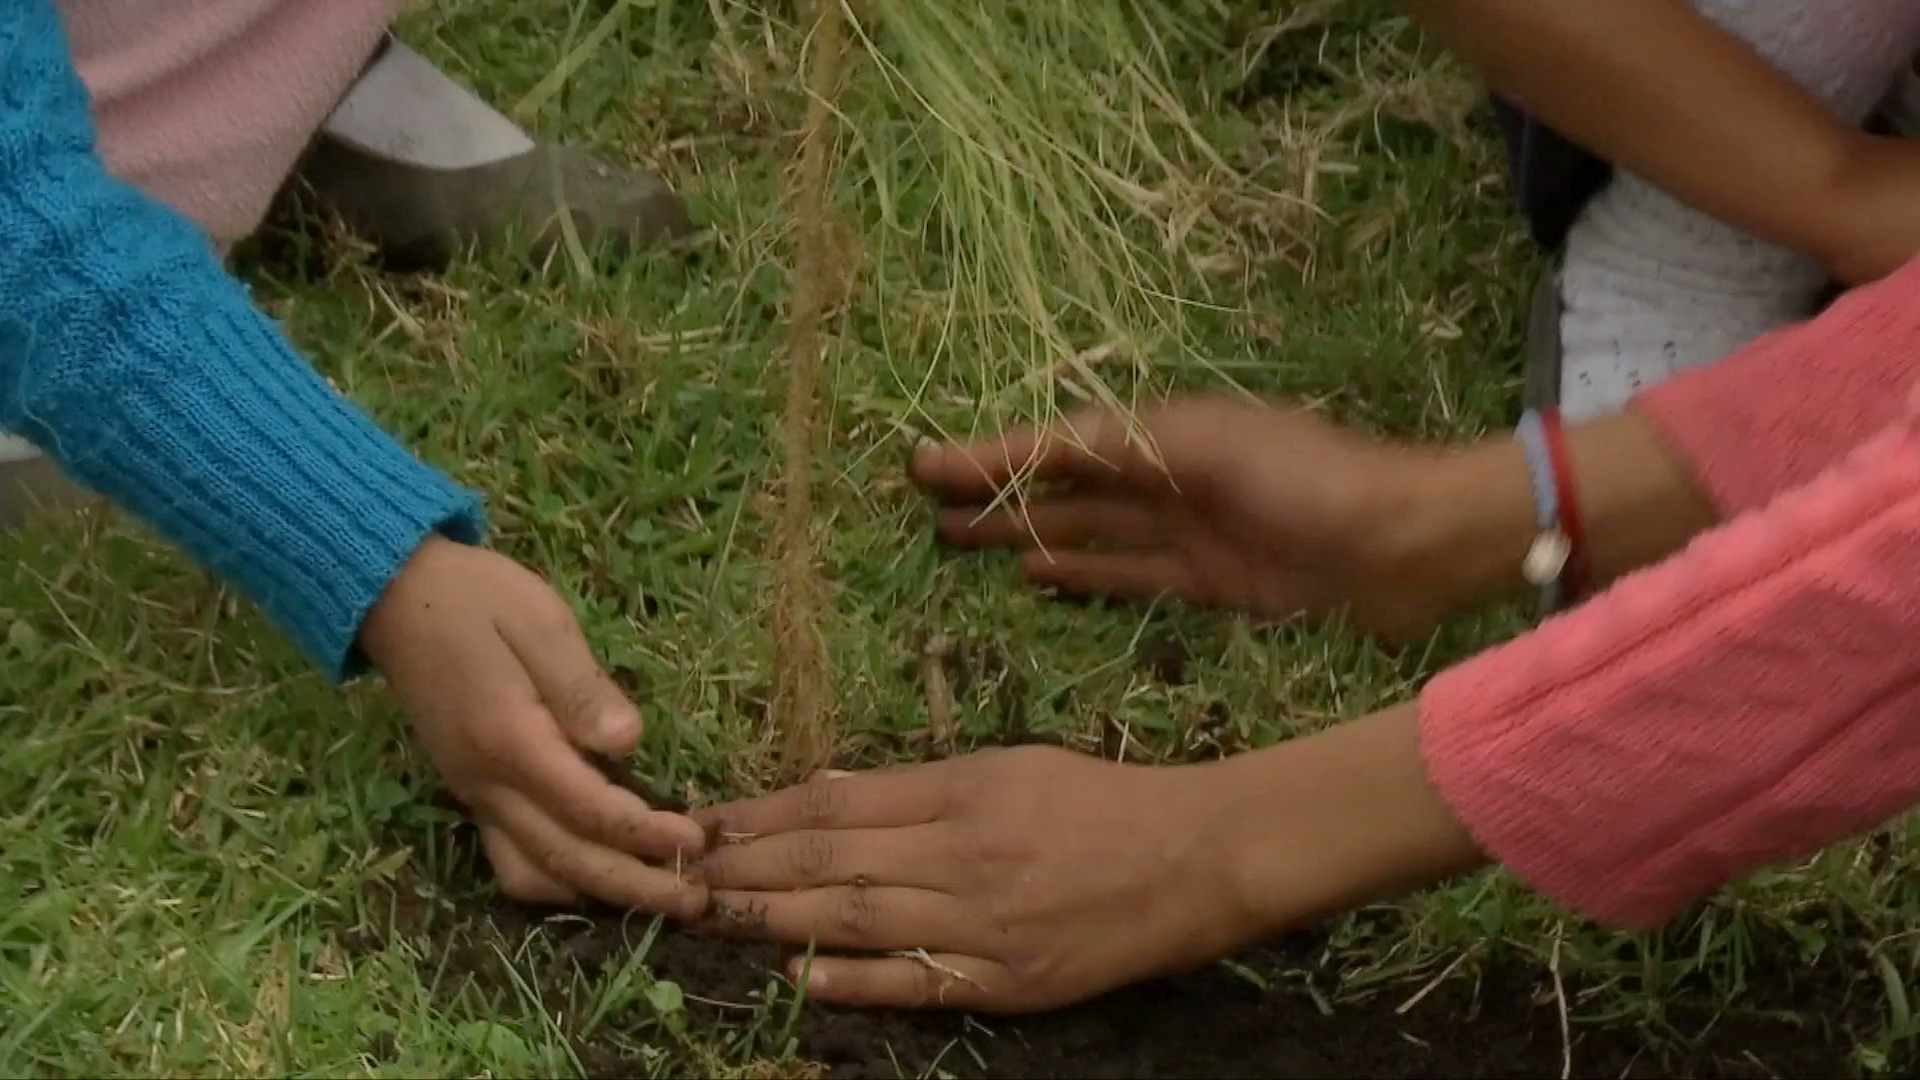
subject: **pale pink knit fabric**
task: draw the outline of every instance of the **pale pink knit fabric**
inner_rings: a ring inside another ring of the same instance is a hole
[[[113,173],[186,214],[224,246],[252,232],[309,140],[361,69],[402,0],[59,0],[80,73],[93,95],[102,158]]]
[[[1720,364],[1688,375],[1638,401],[1691,465],[1728,522],[1660,565],[1627,578],[1582,607],[1434,678],[1419,701],[1430,778],[1490,855],[1544,893],[1601,920],[1631,926],[1655,925],[1726,882],[1769,863],[1796,858],[1879,824],[1920,801],[1920,394],[1920,265],[1920,260],[1885,281],[1856,292],[1810,323],[1770,335]]]

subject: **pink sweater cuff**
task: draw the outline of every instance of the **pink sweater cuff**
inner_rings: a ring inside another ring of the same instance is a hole
[[[1920,517],[1920,426],[1905,417],[1806,486],[1701,538],[1679,556],[1626,579],[1583,607],[1433,679],[1419,701],[1423,746],[1432,782],[1489,854],[1542,892],[1602,922],[1654,926],[1729,880],[1768,863],[1798,857],[1886,820],[1920,797]]]
[[[1775,494],[1808,482],[1873,433],[1883,429],[1901,414],[1910,388],[1920,376],[1920,258],[1889,277],[1848,293],[1814,320],[1772,333],[1721,363],[1690,372],[1641,393],[1633,404],[1692,466],[1705,491],[1725,520],[1766,504]]]

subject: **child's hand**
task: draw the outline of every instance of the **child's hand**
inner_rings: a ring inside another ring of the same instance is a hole
[[[1522,545],[1531,533],[1525,471],[1506,478],[1510,490],[1453,479],[1449,455],[1382,444],[1334,427],[1308,412],[1200,398],[1155,407],[1138,418],[1144,438],[1130,438],[1122,420],[1084,413],[1047,432],[1025,427],[969,446],[925,444],[912,459],[913,480],[946,504],[939,517],[940,536],[957,546],[1021,548],[1023,572],[1033,581],[1070,593],[1145,598],[1168,594],[1195,604],[1244,608],[1262,616],[1327,615],[1345,608],[1361,628],[1394,639],[1426,633],[1461,597],[1465,585],[1451,576],[1459,568],[1426,549],[1431,517],[1472,509],[1461,502],[1499,498],[1519,508]],[[1038,483],[1021,504],[1007,489],[1022,476]]]
[[[582,753],[623,754],[635,747],[642,727],[638,712],[597,665],[567,604],[539,577],[501,555],[435,538],[423,544],[364,622],[360,644],[412,715],[417,732],[450,788],[479,822],[485,851],[508,894],[523,901],[563,903],[584,894],[619,906],[694,918],[706,907],[706,889],[682,871],[706,846],[701,829],[686,817],[649,808],[641,798],[612,783]]]

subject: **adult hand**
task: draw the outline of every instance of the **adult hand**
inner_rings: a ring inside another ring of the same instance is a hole
[[[1197,967],[1301,922],[1410,891],[1482,865],[1485,856],[1428,779],[1417,711],[1406,704],[1218,763],[1158,768],[1118,765],[1052,748],[996,750],[922,766],[824,777],[762,798],[706,809],[695,815],[722,839],[702,863],[716,909],[709,924],[716,932],[818,948],[805,975],[811,996],[842,1005],[1022,1012],[1060,1007],[1132,982]]]
[[[807,990],[815,999],[848,1005],[1022,1012],[1062,1006],[1136,980],[1182,971],[1225,955],[1259,935],[1263,926],[1240,900],[1211,766],[1165,769],[1117,765],[1050,747],[989,751],[928,765],[820,779],[769,796],[696,813],[722,837],[703,865],[716,905],[715,932],[886,955],[852,958],[816,954],[807,975]]]
[[[1069,593],[1151,599],[1165,593],[1199,605],[1237,607],[1271,619],[1345,611],[1361,629],[1395,639],[1420,636],[1471,591],[1447,559],[1434,557],[1429,541],[1442,532],[1431,523],[1472,501],[1500,497],[1519,510],[1523,542],[1532,528],[1524,468],[1496,483],[1455,478],[1453,454],[1383,444],[1336,427],[1308,412],[1205,398],[1174,401],[1142,413],[1134,430],[1111,414],[1081,413],[1048,430],[1025,427],[970,445],[923,444],[910,466],[914,481],[944,503],[938,526],[943,539],[960,547],[1019,547],[1023,572],[1033,581]],[[1020,504],[1010,490],[1017,480],[1039,484]]]
[[[566,903],[584,894],[616,905],[688,918],[704,911],[708,892],[687,869],[706,847],[702,828],[684,816],[651,809],[640,797],[611,782],[582,752],[618,756],[634,749],[642,729],[638,712],[594,661],[572,612],[542,579],[502,555],[435,537],[420,548],[364,621],[359,643],[411,714],[418,735],[451,789],[477,819],[486,853],[508,895],[529,902]]]

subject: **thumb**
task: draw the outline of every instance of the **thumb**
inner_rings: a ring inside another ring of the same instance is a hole
[[[560,619],[546,617],[526,620],[495,618],[501,637],[523,665],[544,705],[566,735],[578,747],[611,756],[622,756],[636,748],[643,728],[639,711],[596,662],[570,610]]]

